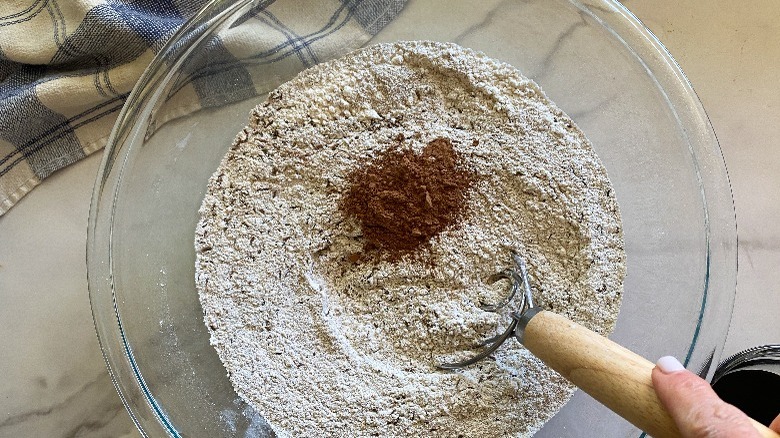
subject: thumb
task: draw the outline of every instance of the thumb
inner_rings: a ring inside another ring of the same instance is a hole
[[[690,438],[743,437],[760,437],[747,416],[735,407],[722,401],[712,389],[707,382],[684,368],[677,359],[668,356],[659,359],[652,373],[653,385],[660,400],[678,427],[683,437]]]
[[[770,429],[778,433],[780,433],[780,415],[778,415],[772,422],[770,425]]]

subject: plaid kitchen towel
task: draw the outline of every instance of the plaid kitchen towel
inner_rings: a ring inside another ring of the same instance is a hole
[[[52,172],[79,160],[103,147],[125,99],[144,69],[170,36],[209,0],[0,0],[0,216]],[[261,75],[255,75],[242,65],[242,60],[282,63],[284,68],[299,70],[363,44],[394,18],[406,0],[257,0],[242,20],[249,23],[249,32],[246,26],[209,43],[210,54],[186,69],[186,86],[168,102],[176,105],[169,118],[221,103],[252,97],[245,94],[230,95],[230,80],[250,81],[257,93],[268,91]],[[225,87],[215,86],[224,78]],[[252,46],[253,54],[245,53]]]

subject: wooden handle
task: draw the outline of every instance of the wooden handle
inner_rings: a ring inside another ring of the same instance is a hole
[[[629,350],[555,313],[542,311],[529,320],[522,333],[522,343],[539,359],[597,400],[639,428],[656,438],[679,437],[680,432],[658,398],[653,387],[651,376],[654,364]],[[780,438],[780,436],[754,420],[757,431],[765,438]]]

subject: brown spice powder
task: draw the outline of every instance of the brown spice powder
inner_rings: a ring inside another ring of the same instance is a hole
[[[366,242],[363,250],[370,251],[376,249],[386,253],[393,261],[424,246],[430,239],[449,227],[456,224],[466,205],[466,194],[476,178],[464,166],[461,158],[449,139],[439,138],[427,144],[419,155],[410,149],[391,148],[365,167],[353,171],[347,178],[350,185],[339,206],[345,214],[356,218],[359,222]]]

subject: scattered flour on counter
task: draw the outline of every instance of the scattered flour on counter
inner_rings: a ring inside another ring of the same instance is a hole
[[[538,304],[606,335],[612,331],[620,304],[625,265],[619,210],[607,174],[581,130],[530,81],[509,65],[450,43],[402,42],[372,46],[308,69],[277,89],[253,111],[249,125],[241,132],[209,183],[196,235],[197,285],[211,339],[237,393],[261,413],[279,436],[366,436],[495,437],[532,435],[567,402],[574,388],[516,343],[509,340],[493,357],[455,373],[438,370],[436,364],[473,355],[475,343],[500,331],[507,318],[478,309],[481,303],[496,302],[505,292],[506,284],[487,285],[488,276],[511,265],[509,249],[517,249],[527,260]],[[358,222],[340,212],[339,201],[348,187],[348,175],[403,139],[403,146],[419,152],[429,141],[447,137],[478,179],[468,191],[466,210],[456,225],[438,234],[420,254],[393,261],[380,258],[356,262],[353,256],[364,244]]]

